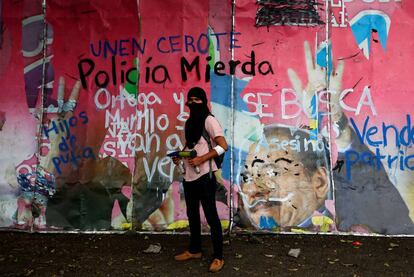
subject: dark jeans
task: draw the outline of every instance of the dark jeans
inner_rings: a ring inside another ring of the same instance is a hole
[[[210,179],[209,174],[205,174],[195,181],[188,182],[184,180],[183,184],[186,204],[187,208],[187,215],[189,220],[190,232],[190,244],[189,251],[192,253],[196,253],[201,252],[201,228],[199,207],[201,202],[206,219],[210,227],[214,252],[213,257],[219,259],[223,259],[223,239],[221,223],[217,211],[215,198],[216,186],[217,186],[215,178],[213,173],[212,179]]]

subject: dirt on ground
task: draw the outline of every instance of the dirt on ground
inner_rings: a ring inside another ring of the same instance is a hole
[[[212,250],[209,236],[203,236],[204,254],[201,259],[179,262],[174,261],[174,255],[186,249],[188,242],[188,235],[151,235],[131,233],[123,234],[52,234],[0,232],[0,276],[200,276],[361,276],[414,276],[414,238],[394,237],[375,237],[316,235],[226,235],[224,245],[225,265],[220,273],[208,273]]]

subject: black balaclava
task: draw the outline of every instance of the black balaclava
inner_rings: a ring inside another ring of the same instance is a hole
[[[209,109],[207,105],[207,99],[205,91],[199,87],[194,87],[189,90],[187,97],[187,101],[192,97],[196,97],[202,100],[202,104],[194,103],[190,104],[186,103],[190,110],[190,116],[185,125],[185,132],[186,146],[191,149],[196,145],[202,134],[207,116],[211,114]]]

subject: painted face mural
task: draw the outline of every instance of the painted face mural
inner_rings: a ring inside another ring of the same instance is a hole
[[[245,169],[241,176],[241,190],[240,194],[244,211],[251,222],[256,228],[267,229],[279,226],[283,227],[304,225],[314,211],[323,210],[324,202],[327,198],[329,190],[329,185],[325,157],[326,152],[321,139],[318,150],[318,141],[310,140],[307,132],[290,130],[290,128],[273,125],[265,127],[265,137],[258,143],[251,145],[244,165]]]

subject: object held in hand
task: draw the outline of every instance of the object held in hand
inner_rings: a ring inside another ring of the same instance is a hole
[[[200,171],[199,166],[195,166],[194,169],[197,174],[200,174]]]
[[[189,151],[177,151],[167,154],[168,157],[174,157],[189,158],[193,158],[197,156],[197,154],[196,150],[193,150]]]
[[[181,159],[178,165],[178,169],[181,175],[182,173],[183,175],[185,174],[185,170],[184,163]]]
[[[172,157],[190,158],[192,158],[197,157],[197,153],[196,150],[193,150],[189,151],[178,151],[167,154],[167,156]],[[198,166],[195,166],[194,169],[197,174],[201,173],[200,172],[200,170]],[[185,173],[185,170],[182,170],[183,174]],[[181,169],[180,170],[181,172]]]

